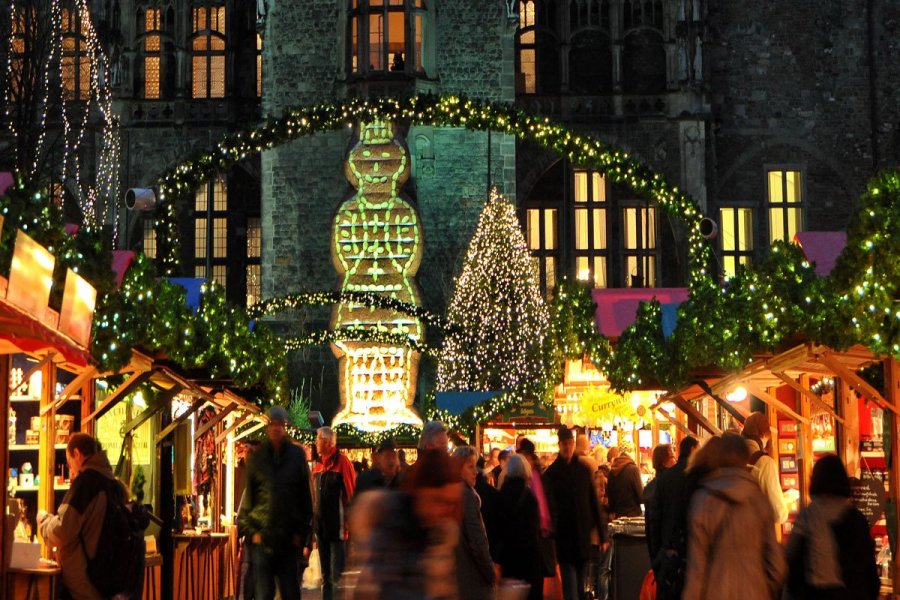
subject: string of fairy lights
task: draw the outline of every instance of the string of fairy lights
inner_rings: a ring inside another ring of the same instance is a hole
[[[352,99],[342,104],[326,103],[289,110],[283,118],[269,120],[260,126],[225,138],[212,151],[200,153],[173,167],[160,178],[160,200],[169,206],[156,219],[157,238],[166,242],[159,248],[162,270],[169,275],[178,271],[177,204],[188,199],[198,186],[248,156],[318,132],[334,131],[353,126],[356,122],[387,121],[501,132],[531,141],[566,157],[576,166],[595,169],[615,183],[626,184],[661,207],[677,220],[686,225],[689,260],[689,283],[692,288],[706,283],[711,254],[708,244],[700,234],[701,210],[691,198],[624,151],[609,147],[593,136],[573,132],[543,116],[528,114],[510,105],[470,99],[455,95],[420,95],[407,98]]]
[[[51,120],[61,122],[61,152],[53,178],[76,195],[84,217],[84,226],[94,229],[107,218],[118,194],[119,145],[118,124],[112,109],[112,97],[109,85],[109,64],[92,22],[89,0],[77,0],[72,4],[54,0],[46,7],[46,14],[31,5],[12,2],[10,7],[11,25],[7,58],[7,80],[23,87],[29,83],[24,77],[26,45],[34,42],[26,39],[28,35],[43,35],[48,45],[44,75],[40,80],[38,114],[34,123],[38,132],[29,171],[19,175],[32,178],[38,175],[45,152],[50,150],[48,139]],[[90,181],[83,177],[80,152],[95,109],[100,118],[98,162],[94,179]],[[8,128],[14,139],[20,134],[11,115],[16,99],[13,95],[25,93],[8,84],[5,97]],[[19,164],[18,145],[14,143],[15,163]],[[36,23],[44,23],[47,29],[38,31]]]

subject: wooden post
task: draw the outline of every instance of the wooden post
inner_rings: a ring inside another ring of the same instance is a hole
[[[6,489],[9,475],[9,445],[16,442],[9,438],[9,425],[8,418],[10,406],[9,399],[9,376],[11,356],[3,353],[0,357],[0,410],[4,417],[3,421],[6,425],[0,428],[0,465],[3,489]],[[3,494],[4,502],[0,511],[0,590],[6,590],[6,568],[9,558],[6,554],[6,536],[13,533],[7,529],[16,525],[10,519],[8,524],[6,516],[5,495]]]
[[[839,428],[840,434],[838,440],[838,452],[845,465],[849,477],[858,477],[860,468],[859,408],[856,394],[844,380],[835,378],[835,393],[837,397],[836,403],[839,414],[843,417],[844,422]]]
[[[894,508],[897,509],[900,490],[900,443],[900,420],[896,413],[891,416],[891,447],[890,468],[888,473],[889,481],[889,493],[894,502]],[[885,399],[892,407],[900,408],[900,365],[896,359],[889,357],[884,360],[884,367]],[[900,591],[900,547],[893,553],[894,571],[894,576],[892,584],[895,599]],[[896,541],[898,532],[894,531],[894,537]]]
[[[800,462],[800,508],[805,507],[809,502],[809,489],[814,457],[812,446],[813,440],[812,426],[809,419],[811,415],[811,402],[809,398],[795,392],[795,396],[800,414],[807,418],[806,422],[798,422],[799,437],[798,450],[798,458]],[[801,379],[804,387],[808,386],[808,376],[804,374]]]
[[[778,467],[779,479],[779,484],[781,473],[779,455],[779,438],[778,413],[774,403],[766,402],[766,409],[765,413],[769,422],[771,430],[771,437],[770,441],[772,449],[772,455]],[[778,542],[782,542],[783,532],[783,524],[776,524],[775,527],[776,538]],[[748,391],[752,392],[748,385]],[[766,390],[767,394],[770,391]]]
[[[38,468],[36,472],[40,479],[37,495],[37,508],[51,514],[55,514],[55,489],[54,491],[56,462],[55,441],[55,409],[40,415],[39,450]],[[44,363],[41,370],[42,378],[40,409],[54,404],[55,398],[56,374],[56,366],[52,360]],[[50,550],[41,536],[41,555],[45,558],[50,558]]]

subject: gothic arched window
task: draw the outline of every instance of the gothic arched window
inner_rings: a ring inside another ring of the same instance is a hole
[[[517,37],[517,74],[516,89],[518,93],[551,93],[559,91],[559,45],[556,31],[557,23],[556,7],[553,3],[545,0],[519,0],[519,29]]]
[[[577,94],[596,94],[610,91],[612,87],[612,54],[610,37],[610,0],[571,0],[569,7],[570,30],[571,34],[568,58],[569,70],[569,90]]]
[[[225,96],[226,48],[226,10],[224,5],[196,6],[192,9],[192,98],[221,98]]]
[[[382,73],[386,72],[405,73],[419,73],[424,71],[425,40],[427,32],[427,8],[424,0],[349,0],[348,13],[348,72],[352,74]]]
[[[141,58],[139,68],[143,75],[137,83],[137,96],[149,99],[171,99],[175,93],[175,75],[176,77],[174,42],[172,34],[174,27],[174,9],[170,6],[166,8],[152,8],[140,9],[137,14],[138,47]]]
[[[624,41],[622,71],[623,88],[626,93],[637,94],[652,94],[665,92],[666,86],[666,58],[663,29],[664,25],[663,4],[660,0],[625,0],[623,7]]]

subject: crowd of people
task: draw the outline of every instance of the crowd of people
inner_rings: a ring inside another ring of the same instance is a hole
[[[640,456],[626,441],[611,449],[589,448],[587,437],[565,427],[558,429],[558,453],[550,465],[543,465],[532,440],[520,435],[514,448],[494,448],[482,455],[470,445],[451,446],[447,429],[436,420],[425,424],[413,463],[408,465],[391,439],[373,449],[371,466],[351,463],[339,449],[335,432],[326,426],[318,431],[314,465],[310,472],[302,448],[287,442],[282,408],[270,411],[269,438],[249,459],[238,530],[249,546],[254,587],[244,587],[244,599],[270,600],[276,580],[283,598],[299,598],[302,559],[316,546],[323,579],[324,599],[495,599],[498,587],[526,587],[529,600],[548,597],[575,600],[610,597],[612,557],[609,524],[617,519],[643,517],[656,598],[790,598],[877,598],[879,587],[873,542],[865,518],[851,505],[849,480],[840,459],[832,455],[819,459],[812,472],[810,504],[801,511],[785,546],[776,539],[776,525],[788,517],[774,461],[765,451],[770,434],[765,414],[753,413],[739,431],[712,437],[702,445],[695,437],[684,437],[677,448],[665,443],[652,450],[653,479],[643,487]]]
[[[336,432],[327,426],[317,430],[313,461],[287,434],[288,413],[281,407],[271,408],[265,441],[245,457],[242,499],[237,521],[247,568],[237,595],[240,600],[271,600],[279,589],[282,600],[300,599],[302,571],[314,548],[321,568],[323,599],[372,600],[381,599],[494,600],[499,588],[525,593],[530,600],[546,597],[579,600],[610,597],[611,565],[610,522],[643,517],[651,570],[645,577],[656,599],[876,599],[880,588],[874,544],[866,518],[853,506],[848,473],[838,456],[826,455],[814,464],[809,485],[811,500],[798,514],[785,545],[778,541],[775,527],[789,517],[775,462],[768,452],[771,427],[764,413],[751,413],[740,432],[727,432],[701,442],[685,436],[676,449],[664,443],[651,451],[655,477],[644,488],[635,449],[624,442],[606,452],[600,445],[592,451],[584,437],[563,426],[558,429],[558,454],[545,469],[531,439],[519,435],[514,448],[492,450],[483,456],[472,446],[451,444],[446,426],[436,421],[425,423],[413,464],[408,464],[390,438],[373,450],[371,468],[354,465],[339,448]],[[99,550],[99,524],[109,502],[124,502],[125,494],[116,483],[105,455],[91,436],[74,434],[65,448],[73,482],[56,515],[39,514],[40,534],[57,552],[69,597],[99,600],[98,581],[84,576]],[[126,587],[136,597],[140,579]]]

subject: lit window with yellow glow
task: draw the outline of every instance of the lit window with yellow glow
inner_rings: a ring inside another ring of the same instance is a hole
[[[262,47],[262,36],[257,33],[256,40],[256,46],[257,50],[256,59],[256,63],[257,67],[256,72],[256,93],[258,97],[262,97],[262,72],[263,68]]]
[[[225,83],[226,15],[224,6],[216,6],[192,8],[192,98],[222,98],[225,94]]]
[[[246,251],[247,257],[246,277],[247,299],[247,307],[252,306],[261,300],[261,220],[258,218],[249,218],[247,224],[247,247]]]
[[[530,252],[537,262],[541,287],[545,292],[551,290],[555,287],[558,256],[558,208],[527,208],[526,213],[526,238]]]
[[[625,287],[655,287],[657,274],[657,228],[656,209],[648,206],[641,207],[623,207],[622,212],[623,252],[625,271]]]
[[[754,246],[753,237],[753,209],[748,207],[721,207],[720,212],[720,230],[719,234],[722,256],[722,271],[723,276],[730,278],[735,276],[740,266],[748,265],[752,262]]]
[[[536,92],[536,63],[535,0],[524,0],[519,2],[518,66],[517,79],[517,92],[529,94]]]
[[[424,71],[425,41],[427,37],[427,7],[424,0],[348,0],[347,41],[348,71],[356,75],[374,72],[416,73]]]
[[[229,228],[227,186],[225,179],[221,176],[199,188],[195,194],[194,219],[194,269],[196,277],[205,277],[225,285],[226,279],[225,271],[228,257],[228,232]]]
[[[143,47],[144,55],[144,97],[148,99],[159,99],[161,91],[160,87],[161,55],[161,9],[146,9],[144,23],[145,34]]]
[[[84,37],[84,32],[89,30],[90,26],[89,20],[90,16],[87,12],[62,9],[61,14],[62,45],[60,66],[64,100],[90,100],[90,92],[91,68],[87,45]]]
[[[153,219],[144,219],[142,225],[143,233],[142,237],[143,241],[143,251],[144,255],[150,258],[156,258],[157,254],[157,237],[155,225]]]
[[[11,31],[9,53],[8,84],[14,101],[23,90],[27,90],[30,86],[25,80],[28,76],[26,69],[26,49],[30,44],[30,35],[34,30],[37,22],[36,9],[27,10],[21,7],[17,7],[11,18]]]
[[[803,230],[803,196],[801,172],[793,170],[777,170],[769,170],[767,174],[768,190],[769,243],[777,241],[791,242],[796,233]]]
[[[575,170],[573,187],[574,215],[573,223],[574,231],[575,270],[578,280],[590,282],[593,287],[604,288],[608,286],[607,196],[606,181],[600,172],[588,170]]]

